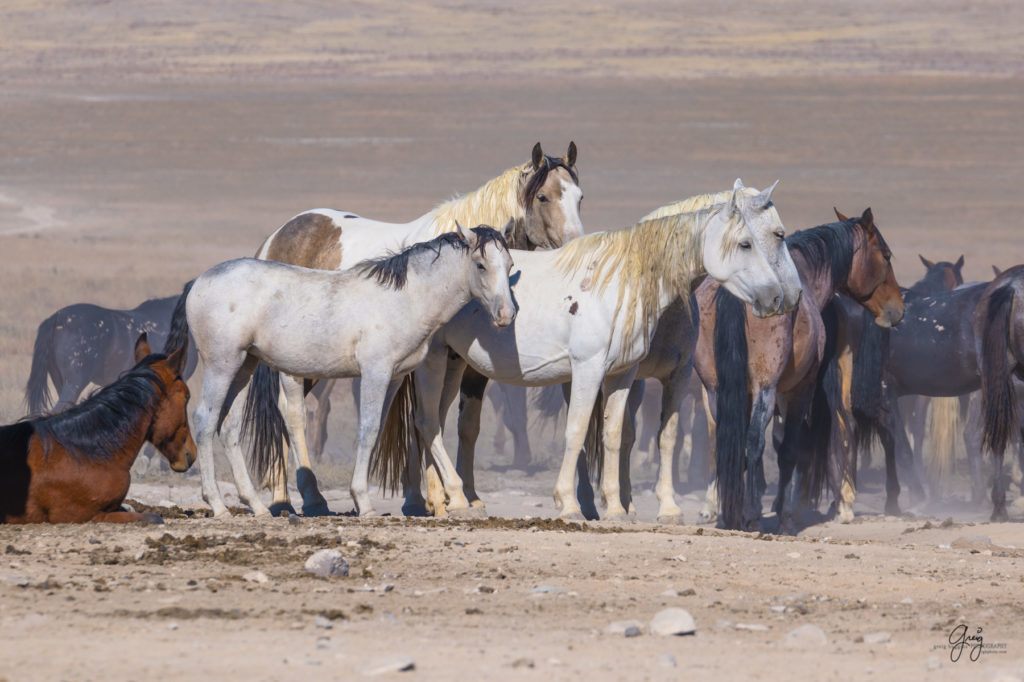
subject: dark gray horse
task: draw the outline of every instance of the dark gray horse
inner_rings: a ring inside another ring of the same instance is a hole
[[[62,308],[43,321],[38,328],[29,378],[26,387],[26,401],[30,414],[37,415],[49,412],[59,412],[75,404],[83,391],[90,383],[105,386],[117,380],[120,375],[133,366],[135,340],[145,331],[153,347],[162,349],[169,331],[171,318],[178,296],[147,300],[132,310],[114,310],[87,303],[79,303]],[[190,350],[183,377],[187,379],[195,369],[196,357],[194,350]],[[55,405],[49,385],[51,379],[57,394],[57,401]]]

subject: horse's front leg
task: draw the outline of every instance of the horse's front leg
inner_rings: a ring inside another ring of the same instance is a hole
[[[249,506],[255,516],[270,515],[270,510],[260,499],[257,491],[250,477],[242,446],[242,440],[245,394],[246,386],[252,373],[250,366],[255,367],[255,358],[251,358],[240,372],[234,383],[233,390],[236,386],[238,391],[231,399],[231,407],[224,416],[220,431],[224,453],[230,464],[238,495],[241,501]]]
[[[483,398],[488,382],[487,377],[469,368],[463,373],[459,385],[458,436],[457,470],[462,479],[464,492],[471,505],[477,507],[484,506],[475,489],[475,447],[479,434]]]
[[[527,391],[525,387],[501,384],[501,391],[505,399],[504,420],[506,426],[512,434],[514,451],[512,467],[519,469],[527,470],[532,460],[532,453],[528,433]]]
[[[602,493],[606,504],[605,520],[620,520],[627,517],[626,505],[630,504],[629,493],[629,453],[623,440],[623,425],[627,403],[632,385],[636,376],[638,367],[635,365],[625,372],[605,379],[604,384],[605,399],[603,440],[604,466],[602,485]]]
[[[660,463],[656,491],[659,503],[658,522],[668,524],[679,524],[683,523],[682,512],[674,500],[674,482],[676,470],[674,466],[676,446],[678,439],[680,416],[685,387],[690,375],[689,367],[684,370],[676,369],[663,385],[658,441]]]
[[[759,476],[763,478],[763,464],[762,460],[765,443],[765,434],[774,412],[776,392],[775,386],[758,390],[753,403],[747,435],[746,451],[747,455],[744,499],[743,506],[743,529],[750,531],[759,530],[762,513],[761,493],[763,488]],[[783,487],[780,480],[780,492]]]
[[[335,382],[334,378],[317,381],[311,391],[316,401],[316,408],[313,413],[313,418],[309,421],[312,429],[312,438],[309,444],[309,450],[314,460],[321,461],[324,454],[327,437],[327,427],[328,419],[331,409],[331,395]]]
[[[285,407],[283,413],[289,441],[289,448],[293,455],[296,466],[296,484],[303,499],[302,511],[305,516],[321,516],[331,514],[326,501],[319,490],[318,483],[310,461],[305,438],[306,414],[304,399],[304,379],[281,373],[281,384]]]
[[[580,504],[574,494],[575,475],[577,463],[586,438],[589,422],[603,378],[603,362],[592,362],[587,365],[574,366],[566,424],[565,449],[554,492],[555,505],[560,511],[559,518],[578,520],[584,519]]]
[[[715,412],[716,394],[702,386],[702,397],[703,409],[706,417],[708,448],[708,482],[706,490],[704,506],[698,514],[698,523],[715,523],[719,517],[720,501],[718,492],[716,468],[717,464],[716,444],[717,440],[717,424]]]
[[[361,376],[359,401],[356,461],[349,490],[359,517],[376,515],[369,494],[369,474],[371,454],[377,440],[384,415],[389,391],[394,383],[389,371],[380,371],[392,369],[390,363],[383,361],[371,368],[367,368]]]

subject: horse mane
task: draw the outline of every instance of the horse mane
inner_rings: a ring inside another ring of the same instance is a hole
[[[392,253],[376,259],[369,259],[355,265],[353,269],[367,278],[374,278],[383,286],[396,290],[402,290],[406,284],[410,259],[429,252],[435,254],[431,262],[439,258],[443,247],[447,246],[462,250],[468,250],[469,246],[457,232],[445,232],[428,241],[417,243],[397,253]],[[501,247],[507,249],[507,245],[504,236],[496,230],[485,225],[472,228],[472,232],[477,235],[476,251],[483,251],[486,245],[493,242],[499,243]]]
[[[665,205],[652,211],[640,219],[641,222],[671,215],[701,210],[717,204],[725,203],[731,198],[733,190],[720,191],[720,192],[700,194]],[[756,196],[759,192],[751,187],[744,187],[741,191],[741,195],[750,196]]]
[[[557,265],[563,273],[570,276],[585,268],[586,273],[582,288],[603,291],[617,278],[618,287],[615,320],[625,308],[624,324],[627,329],[634,326],[638,312],[642,323],[650,329],[658,313],[658,297],[663,286],[677,293],[688,309],[690,282],[703,271],[703,232],[700,228],[715,208],[700,211],[677,214],[640,222],[629,228],[587,235],[574,240],[557,250]]]
[[[801,254],[817,274],[827,268],[830,273],[832,287],[836,288],[848,278],[853,262],[853,256],[857,246],[857,233],[864,233],[858,218],[845,221],[827,224],[795,232],[785,239],[788,248]]]
[[[474,191],[439,204],[434,210],[432,235],[436,236],[456,230],[456,222],[464,225],[471,224],[504,225],[511,217],[514,222],[511,241],[516,244],[523,229],[527,210],[551,171],[558,168],[564,168],[578,185],[578,177],[575,169],[568,166],[559,158],[545,155],[545,160],[535,171],[531,162],[512,167]]]
[[[141,414],[151,411],[159,396],[165,394],[166,386],[151,365],[167,358],[162,354],[151,354],[113,383],[97,391],[83,402],[55,415],[41,418],[30,422],[43,445],[45,454],[49,456],[55,443],[63,447],[76,458],[94,461],[106,461],[123,448],[135,430],[134,425]]]

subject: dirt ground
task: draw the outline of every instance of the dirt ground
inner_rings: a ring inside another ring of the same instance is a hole
[[[13,0],[0,6],[0,419],[11,422],[24,415],[23,393],[37,324],[60,306],[82,301],[123,308],[180,290],[182,283],[221,260],[252,254],[267,234],[299,211],[323,205],[385,220],[406,221],[526,160],[535,141],[559,156],[576,141],[586,230],[624,227],[655,207],[692,194],[728,188],[737,176],[758,188],[781,178],[774,203],[791,231],[871,208],[895,254],[896,275],[907,285],[922,275],[918,252],[935,261],[965,255],[967,279],[989,279],[991,268],[1024,262],[1018,215],[1024,172],[1024,5],[1006,0],[988,2],[720,3],[629,2],[521,3],[130,2]],[[165,527],[0,527],[0,679],[350,679],[375,673],[400,679],[758,679],[1024,679],[1024,529],[1020,502],[1009,524],[987,524],[987,510],[966,505],[967,483],[959,479],[945,504],[901,500],[911,516],[884,518],[877,474],[865,475],[855,523],[814,522],[795,538],[724,532],[703,526],[655,527],[650,468],[637,466],[637,524],[569,526],[551,522],[554,471],[540,466],[529,476],[503,468],[509,455],[479,449],[480,490],[496,520],[443,522],[400,519],[396,499],[379,501],[388,518],[204,519],[195,476],[145,475],[129,497],[165,509]],[[352,417],[350,401],[339,395],[323,479],[332,510],[346,512]],[[697,621],[694,637],[660,637],[646,632],[654,613],[676,605]],[[316,579],[302,569],[308,555],[337,547],[352,565],[348,578]],[[961,624],[984,633],[985,652],[979,662],[950,660],[949,632]],[[538,462],[548,464],[561,448],[557,428],[530,432]],[[808,624],[822,628],[827,642],[783,640],[792,629]],[[605,632],[612,621],[641,620],[637,638]],[[701,500],[694,492],[680,497],[687,523],[694,524]],[[408,657],[415,669],[388,673],[389,665]]]

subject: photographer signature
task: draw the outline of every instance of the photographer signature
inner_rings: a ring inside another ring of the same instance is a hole
[[[965,648],[969,648],[969,659],[972,661],[977,661],[982,651],[983,641],[982,628],[977,626],[975,634],[971,635],[968,634],[969,627],[965,624],[960,624],[953,628],[949,635],[948,640],[951,646],[950,653],[950,660],[955,663],[960,659]]]

